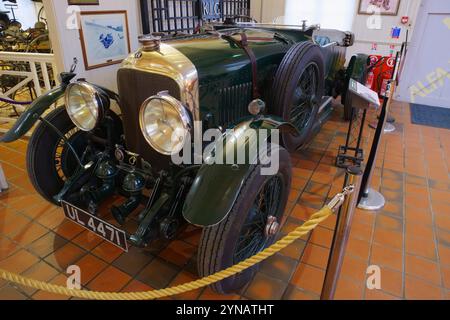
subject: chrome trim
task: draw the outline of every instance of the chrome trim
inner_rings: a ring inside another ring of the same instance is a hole
[[[325,108],[328,104],[332,102],[333,98],[331,97],[324,97],[324,99],[322,99],[322,103],[319,107],[318,114],[320,114]]]
[[[197,69],[193,63],[182,53],[173,47],[162,42],[158,51],[147,52],[141,49],[124,60],[121,68],[125,68],[148,72],[168,77],[175,81],[180,86],[181,101],[188,109],[192,114],[194,121],[200,121],[199,96],[199,82]]]
[[[185,138],[185,142],[187,137],[192,130],[193,124],[190,116],[187,110],[181,102],[175,98],[170,95],[167,91],[163,91],[154,96],[150,97],[144,101],[140,108],[139,115],[139,123],[141,131],[148,144],[155,150],[160,153],[164,155],[172,155],[182,150],[178,150],[170,152],[165,152],[155,145],[152,140],[149,136],[145,129],[145,112],[148,105],[151,101],[156,99],[165,101],[175,108],[179,115],[184,129],[186,133]]]
[[[283,30],[296,30],[305,32],[311,30],[320,30],[320,25],[316,24],[317,25],[311,25],[305,28],[302,27],[304,26],[298,25],[276,24],[277,23],[263,23],[243,22],[239,22],[237,23],[229,26],[230,28],[237,27],[254,27],[267,28]],[[222,23],[218,23],[214,24],[211,25],[225,26],[224,25],[223,23]]]
[[[339,43],[335,41],[336,42],[331,42],[323,46],[320,47],[324,48],[331,47],[331,46],[335,46],[339,45]]]

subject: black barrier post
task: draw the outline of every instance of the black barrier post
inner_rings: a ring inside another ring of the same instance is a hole
[[[337,214],[337,220],[333,239],[330,251],[323,288],[321,295],[321,300],[333,300],[335,294],[340,273],[344,257],[354,213],[357,203],[359,191],[361,184],[361,179],[363,172],[362,168],[359,166],[353,166],[348,168],[344,185],[346,187],[351,185],[355,186],[355,191],[347,197]]]
[[[378,123],[375,133],[369,157],[367,163],[367,169],[364,174],[362,182],[362,187],[359,196],[359,208],[365,210],[378,210],[384,207],[385,203],[385,199],[382,194],[370,187],[375,168],[375,164],[379,149],[381,139],[386,124],[387,116],[390,112],[390,108],[396,87],[397,78],[397,74],[400,62],[400,57],[397,52],[396,60],[396,64],[393,75],[393,79],[388,84],[383,102],[383,104]]]
[[[375,164],[379,149],[381,138],[384,133],[384,127],[386,123],[387,114],[389,114],[392,99],[395,88],[395,81],[393,80],[388,84],[389,90],[389,94],[385,97],[379,119],[377,128],[376,129],[369,157],[367,163],[367,169],[363,176],[362,187],[359,197],[359,208],[365,210],[378,210],[384,207],[385,203],[385,200],[382,194],[371,188],[372,179],[375,168]]]

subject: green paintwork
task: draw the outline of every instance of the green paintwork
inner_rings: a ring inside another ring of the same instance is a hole
[[[77,75],[71,71],[72,72],[64,72],[60,73],[61,85],[49,91],[35,100],[23,113],[8,132],[0,138],[0,143],[3,142],[7,143],[15,141],[19,139],[29,131],[42,115],[50,106],[58,101],[65,93],[67,87],[72,79]]]
[[[190,59],[196,67],[199,75],[201,120],[205,120],[209,114],[217,119],[217,114],[225,109],[230,109],[239,103],[239,108],[246,108],[250,100],[242,102],[242,97],[237,94],[235,100],[229,99],[224,102],[220,95],[222,89],[247,84],[252,81],[250,60],[244,50],[225,40],[214,36],[203,36],[185,41],[178,41],[168,42]],[[206,164],[200,169],[186,200],[183,209],[183,215],[187,221],[195,225],[204,226],[211,226],[220,223],[228,214],[232,208],[251,170],[250,164],[236,166],[221,164],[210,165]],[[246,30],[248,37],[269,38],[273,40],[254,42],[250,41],[250,45],[257,59],[258,67],[258,85],[263,95],[269,93],[271,85],[270,81],[288,50],[296,43],[304,41],[311,41],[311,36],[297,30]],[[345,47],[339,47],[331,46],[323,49],[326,67],[326,77],[332,81],[336,72],[343,67],[345,60]],[[235,117],[231,122],[236,123],[244,121],[234,129],[242,129],[240,134],[245,136],[251,128],[259,130],[283,128],[292,128],[280,119],[266,118],[262,121],[243,120]],[[249,144],[258,144],[258,139],[250,139],[246,142],[224,150],[223,158],[231,150],[249,148]],[[326,108],[318,120],[318,124],[323,123],[329,115],[331,108]],[[222,126],[225,124],[215,120],[210,126]],[[330,95],[330,91],[324,94]],[[279,35],[274,37],[275,32]]]
[[[229,214],[248,176],[251,172],[251,168],[257,160],[255,157],[257,153],[252,154],[249,150],[259,150],[257,146],[267,146],[267,140],[273,132],[269,131],[274,129],[287,130],[297,130],[289,124],[278,118],[272,117],[264,117],[259,119],[248,120],[236,126],[232,132],[223,136],[221,140],[218,141],[214,150],[215,154],[215,159],[223,159],[223,163],[228,163],[224,160],[231,156],[236,162],[236,154],[247,154],[245,164],[240,164],[236,166],[225,164],[216,164],[210,165],[206,159],[206,164],[201,167],[196,177],[183,207],[183,215],[186,220],[194,225],[206,227],[215,225],[219,223]],[[267,130],[267,134],[264,141],[260,141],[259,132]],[[231,135],[234,136],[233,142],[225,138]],[[254,138],[245,139],[252,136],[252,132],[257,136]],[[218,145],[223,145],[223,148],[217,148]]]
[[[54,103],[58,101],[65,93],[66,85],[62,85],[51,90],[37,99],[27,108],[9,131],[4,135],[0,138],[0,142],[9,143],[18,140],[28,132],[38,120],[41,115]]]
[[[221,109],[226,107],[222,104],[220,89],[230,88],[249,83],[252,81],[251,63],[247,55],[244,50],[229,42],[216,36],[210,35],[211,36],[194,37],[186,41],[178,41],[166,42],[181,52],[191,60],[196,67],[199,77],[199,90],[201,119],[205,119],[209,115],[213,115],[215,120],[211,125],[213,127],[222,126],[225,124],[219,122],[218,115]],[[268,77],[275,72],[282,59],[291,46],[280,40],[274,38],[272,32],[254,31],[246,31],[248,37],[268,38],[272,40],[262,41],[250,41],[249,45],[257,57],[258,71],[258,83],[263,84]],[[251,96],[248,102],[242,103],[244,109],[251,100]],[[240,40],[240,35],[235,37]],[[236,32],[241,29],[235,29]],[[249,86],[248,90],[252,91]]]
[[[347,75],[348,79],[354,79],[360,82],[364,79],[367,68],[369,56],[365,54],[357,54],[351,57],[347,71]]]
[[[166,42],[184,54],[187,58],[191,60],[197,69],[199,76],[200,117],[204,121],[208,120],[208,127],[214,127],[228,125],[221,117],[225,109],[234,108],[237,112],[229,112],[237,118],[232,119],[233,124],[239,120],[252,98],[251,85],[243,89],[238,86],[252,84],[252,69],[250,60],[245,51],[234,44],[216,35],[202,35],[180,40],[172,40]],[[305,32],[297,30],[266,28],[262,29],[236,28],[219,31],[228,34],[241,33],[245,32],[249,39],[249,46],[256,56],[258,69],[258,86],[263,97],[266,101],[271,88],[270,80],[274,76],[284,56],[293,45],[300,42],[311,41],[312,37],[312,29]],[[331,46],[323,49],[326,68],[326,83],[332,82],[337,71],[343,68],[345,61],[345,47]],[[228,88],[231,96],[224,97],[223,90]],[[332,85],[329,85],[325,95],[331,95]],[[240,36],[236,34],[235,39],[240,40]],[[270,105],[267,111],[270,115]],[[259,40],[251,40],[255,37]]]

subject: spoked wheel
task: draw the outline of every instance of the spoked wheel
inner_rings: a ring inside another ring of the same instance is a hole
[[[318,88],[318,76],[319,72],[317,64],[311,62],[306,68],[301,76],[297,87],[294,93],[289,119],[292,124],[299,130],[301,135],[304,135],[309,127],[310,123],[308,122],[313,122],[314,118],[313,115],[317,112],[316,108],[318,103],[316,96]]]
[[[244,260],[256,254],[272,244],[275,240],[283,221],[283,216],[291,186],[291,163],[289,153],[283,148],[279,148],[279,171],[274,175],[270,176],[262,175],[261,171],[262,165],[254,166],[231,210],[227,217],[217,225],[204,228],[198,252],[198,270],[201,277],[207,276],[223,270]],[[254,266],[244,271],[210,286],[217,292],[223,294],[230,294],[244,287],[253,277],[258,270],[258,266]]]
[[[257,197],[241,230],[233,257],[234,263],[238,263],[256,254],[265,248],[267,244],[278,231],[280,223],[280,212],[276,209],[280,205],[282,186],[282,180],[280,176],[274,176],[263,185]]]
[[[311,132],[318,113],[319,107],[324,91],[324,64],[322,52],[318,46],[308,42],[304,42],[293,46],[286,55],[280,65],[275,77],[270,99],[270,106],[275,114],[294,125],[300,134],[294,135],[291,133],[282,133],[282,137],[284,145],[289,151],[294,151],[302,147],[308,142],[311,137]]]

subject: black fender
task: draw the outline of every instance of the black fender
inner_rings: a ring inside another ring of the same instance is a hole
[[[62,84],[49,91],[38,98],[27,108],[7,133],[0,137],[0,142],[8,143],[16,141],[25,135],[34,125],[46,110],[50,108],[53,104],[63,97],[70,82],[76,75],[73,73],[61,73]],[[101,86],[93,85],[106,94],[109,99],[113,99],[117,101],[120,106],[120,100],[117,94]]]
[[[207,156],[204,164],[200,169],[187,196],[183,209],[183,216],[191,224],[203,227],[213,226],[221,222],[230,212],[253,166],[259,160],[246,158],[246,164],[230,165],[232,164],[208,164]],[[228,132],[223,135],[222,138],[212,145],[210,154],[217,151],[217,146],[223,145],[221,154],[215,154],[214,158],[221,159],[226,159],[226,157],[231,155],[236,160],[236,150],[249,150],[252,146],[261,145],[258,132],[262,130],[267,130],[267,140],[272,139],[273,130],[287,130],[292,133],[298,133],[297,129],[290,124],[278,118],[266,117],[246,121],[238,125]],[[254,138],[249,134],[249,130],[253,130],[257,133]],[[232,143],[228,138],[233,135]]]
[[[52,89],[36,99],[22,114],[9,131],[0,137],[0,142],[8,143],[16,141],[25,135],[34,125],[39,119],[45,111],[51,107],[51,105],[58,101],[62,97],[64,96],[66,89],[71,80],[77,75],[75,73],[64,72],[60,74],[61,80],[61,85]]]
[[[345,97],[347,92],[350,79],[353,79],[364,84],[370,60],[369,59],[369,55],[365,54],[354,54],[350,60],[348,67],[346,71],[346,81],[343,94],[342,95],[342,101],[345,101]]]

